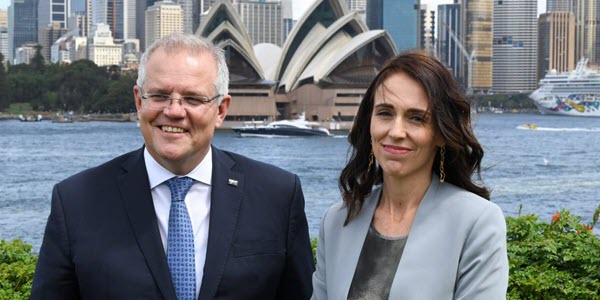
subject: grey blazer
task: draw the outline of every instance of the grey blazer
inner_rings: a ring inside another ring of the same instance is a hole
[[[505,299],[508,282],[508,263],[506,245],[506,223],[501,209],[496,205],[474,194],[447,183],[440,183],[437,176],[433,175],[432,182],[420,204],[403,253],[391,287],[389,299],[441,300],[446,299]],[[317,256],[317,268],[313,276],[313,299],[347,299],[348,294],[362,247],[381,193],[381,187],[377,187],[365,201],[362,210],[344,227],[343,225],[347,211],[340,202],[330,207],[323,218],[318,239]]]

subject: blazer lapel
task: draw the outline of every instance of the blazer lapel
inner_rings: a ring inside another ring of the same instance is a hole
[[[331,297],[334,298],[347,298],[363,245],[370,227],[374,213],[380,198],[381,190],[381,186],[373,190],[368,198],[367,197],[359,214],[342,229],[338,245],[343,245],[344,249],[341,249],[345,254],[336,259],[340,260],[334,265],[339,267],[336,273],[339,278],[339,284],[336,285],[341,287],[345,290],[339,290],[339,297]]]
[[[434,228],[436,219],[431,217],[431,213],[436,209],[436,201],[439,184],[439,177],[433,173],[431,182],[419,206],[412,226],[400,261],[390,290],[389,299],[398,299],[397,292],[408,293],[406,292],[419,293],[414,287],[415,279],[421,277],[422,261],[428,259],[423,254],[422,246],[428,244],[427,240],[432,238],[428,231]]]
[[[122,165],[125,171],[119,178],[118,182],[125,209],[139,246],[143,254],[156,283],[165,299],[176,299],[176,295],[172,282],[164,249],[162,245],[151,194],[149,182],[144,160],[144,147],[131,155]]]
[[[238,218],[244,187],[244,174],[231,170],[236,163],[231,158],[222,151],[213,147],[213,159],[212,182],[211,201],[208,242],[206,258],[199,299],[212,299],[216,293],[218,285],[223,274],[226,262],[229,255]]]

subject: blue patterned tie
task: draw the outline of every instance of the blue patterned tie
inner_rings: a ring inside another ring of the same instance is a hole
[[[185,196],[194,182],[193,178],[185,177],[174,177],[165,182],[171,190],[171,202],[168,227],[167,256],[169,268],[172,278],[178,300],[191,300],[195,299],[196,291],[194,248],[194,236],[191,222],[185,202],[184,203]]]

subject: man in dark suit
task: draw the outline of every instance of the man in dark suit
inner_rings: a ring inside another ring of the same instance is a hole
[[[34,278],[31,299],[308,299],[312,293],[311,276],[314,269],[304,208],[304,199],[298,177],[279,168],[211,147],[214,130],[222,124],[231,101],[228,91],[228,73],[223,51],[201,38],[187,35],[172,35],[158,41],[148,49],[141,59],[137,84],[133,89],[145,146],[99,166],[82,172],[59,183],[54,187],[50,214]]]

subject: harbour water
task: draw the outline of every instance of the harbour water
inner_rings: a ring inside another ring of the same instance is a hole
[[[515,216],[522,204],[522,213],[534,213],[549,221],[555,211],[565,208],[589,221],[600,200],[600,118],[581,118],[527,114],[481,114],[474,119],[475,131],[486,152],[483,165],[483,181],[492,191],[492,201],[498,204],[507,216]],[[142,146],[143,140],[135,123],[113,123],[105,122],[67,123],[3,121],[0,125],[0,240],[19,238],[34,245],[36,252],[40,245],[46,220],[49,213],[51,192],[54,184],[75,173]],[[311,236],[317,236],[321,216],[329,205],[340,200],[337,178],[346,160],[348,149],[347,136],[341,135],[331,138],[283,138],[279,139],[241,138],[229,131],[216,133],[213,144],[222,149],[233,151],[255,159],[271,163],[298,174],[302,182],[306,203],[306,210]],[[524,123],[537,124],[537,129],[517,128]]]

